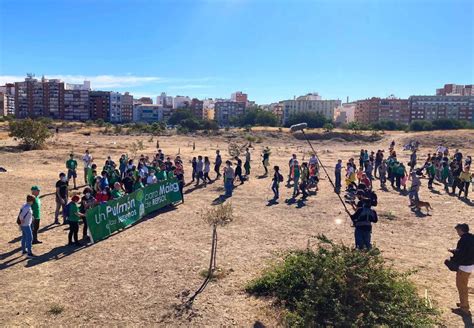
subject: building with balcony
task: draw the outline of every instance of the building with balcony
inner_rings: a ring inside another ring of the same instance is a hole
[[[474,121],[474,96],[409,96],[410,112],[410,121],[419,120],[426,120],[430,121],[438,119],[454,119],[459,120]]]
[[[189,108],[191,111],[196,117],[201,119],[204,118],[204,102],[196,98],[193,98],[189,107]]]
[[[134,107],[133,112],[133,121],[135,122],[152,123],[157,122],[164,121],[165,117],[165,111],[164,107],[160,105],[146,104],[141,104],[143,105],[138,105]]]
[[[109,119],[110,105],[110,92],[104,91],[91,91],[89,94],[89,102],[90,116],[92,120],[102,119],[102,120],[106,121]]]
[[[222,102],[216,102],[214,106],[215,108],[215,119],[219,126],[228,126],[232,124],[232,120],[241,116],[245,113],[245,107],[246,109],[245,103],[241,102],[227,101]]]
[[[7,115],[14,116],[15,114],[15,85],[12,83],[8,83],[4,85],[6,86],[0,86],[0,102],[2,103],[0,107],[0,115]]]
[[[133,119],[133,96],[128,93],[130,92],[125,92],[125,94],[123,94],[121,98],[122,104],[121,103],[122,117],[122,122],[131,122]]]
[[[341,100],[297,100],[286,100],[279,102],[283,107],[283,124],[286,124],[290,116],[299,113],[308,112],[319,113],[323,115],[328,119],[332,120],[334,119],[335,109],[341,105]]]

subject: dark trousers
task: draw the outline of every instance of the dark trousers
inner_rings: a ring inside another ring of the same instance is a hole
[[[221,164],[216,164],[214,168],[215,174],[216,172],[217,177],[220,177],[221,176],[220,172],[220,168]]]
[[[83,239],[86,239],[87,237],[88,224],[87,223],[86,217],[83,217]]]
[[[356,227],[355,230],[355,240],[356,248],[359,249],[363,249],[365,248],[369,250],[371,249],[371,232],[367,230]]]
[[[308,196],[307,189],[306,191],[307,183],[308,182],[304,181],[300,184],[300,189],[302,193],[303,197],[303,198],[307,198]]]
[[[33,242],[34,242],[38,241],[37,236],[38,236],[38,232],[40,224],[40,220],[35,218],[34,218],[32,222],[32,226]]]
[[[460,181],[459,177],[454,177],[454,180],[452,186],[452,193],[454,194],[456,190],[457,187],[461,188],[461,179]]]
[[[400,189],[401,185],[401,177],[398,175],[397,174],[395,178],[396,180],[396,188],[399,189]]]
[[[74,242],[78,243],[78,234],[79,226],[78,222],[73,221],[69,221],[69,225],[70,227],[68,236],[68,240],[69,244],[71,244],[73,239],[74,239]]]
[[[381,163],[379,162],[375,162],[374,169],[374,177],[377,178],[378,167],[379,167]]]
[[[272,188],[272,190],[274,194],[274,198],[275,200],[279,198],[279,186],[277,182],[275,181],[273,181]]]
[[[204,182],[209,181],[207,182],[212,182],[212,181],[209,176],[209,174],[210,173],[206,172],[204,174]]]
[[[428,188],[432,188],[432,186],[435,176],[430,174],[429,177],[428,184]]]
[[[468,197],[468,193],[470,184],[470,182],[462,182],[462,180],[459,184],[459,188],[460,188],[459,192],[459,196],[461,196],[461,194],[464,190],[464,195],[466,199]]]
[[[340,172],[336,172],[335,175],[335,185],[336,191],[339,191],[341,188],[341,174]]]

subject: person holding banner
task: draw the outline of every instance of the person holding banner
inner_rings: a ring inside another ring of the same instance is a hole
[[[86,187],[83,191],[83,197],[81,198],[80,211],[84,216],[82,217],[83,223],[83,240],[86,241],[88,240],[87,232],[88,228],[86,217],[85,215],[87,211],[88,210],[92,208],[96,205],[96,200],[92,195],[92,190],[88,187]]]
[[[68,245],[73,245],[80,246],[78,239],[79,222],[80,218],[85,215],[79,211],[78,202],[80,201],[80,197],[78,195],[74,195],[71,200],[68,206],[69,211],[68,216],[68,222],[70,227],[68,235]],[[73,242],[74,239],[74,244]]]

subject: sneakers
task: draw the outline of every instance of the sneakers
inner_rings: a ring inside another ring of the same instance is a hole
[[[28,256],[26,257],[30,259],[35,257],[36,256],[32,253],[28,253],[27,255]]]
[[[42,241],[36,240],[37,241],[33,241],[32,244],[42,244]]]

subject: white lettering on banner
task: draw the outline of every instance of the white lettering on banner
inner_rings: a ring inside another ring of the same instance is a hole
[[[179,191],[179,186],[177,182],[174,183],[161,186],[160,187],[160,195],[166,194],[170,192],[175,192]]]
[[[106,215],[105,213],[101,213],[99,212],[97,216],[97,214],[93,217],[95,217],[96,224],[100,225],[101,221],[105,221],[106,219]]]
[[[108,204],[106,208],[107,218],[110,213],[111,213],[115,216],[117,216],[122,213],[126,212],[133,208],[135,208],[135,199],[130,199],[132,200],[129,200],[125,203],[122,204],[118,203],[114,206],[108,206]]]
[[[157,204],[155,199],[162,199],[159,201],[163,201],[166,199],[162,197],[164,196],[168,193],[173,192],[178,192],[179,190],[179,185],[176,181],[175,183],[170,183],[159,187],[159,190],[149,193],[148,192],[145,196],[145,201],[152,201],[153,205]]]

